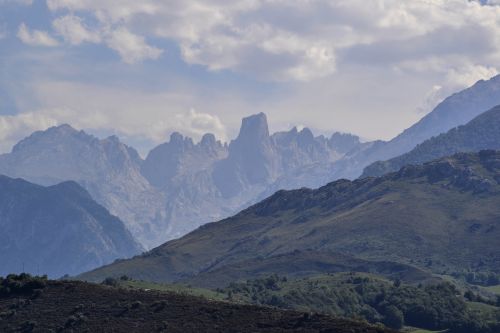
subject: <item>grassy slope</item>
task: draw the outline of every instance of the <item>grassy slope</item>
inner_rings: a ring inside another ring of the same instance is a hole
[[[490,291],[499,295],[500,295],[500,285],[495,286],[487,287],[486,289]]]
[[[393,280],[399,279],[411,283],[438,280],[433,275],[411,266],[387,261],[369,261],[330,252],[304,251],[293,251],[295,252],[264,258],[250,259],[227,265],[183,279],[184,282],[201,287],[212,288],[224,287],[233,282],[269,276],[271,274],[285,275],[289,277],[301,277],[322,274],[320,273],[356,272],[375,273]]]
[[[311,250],[336,256],[339,252],[365,260],[392,261],[413,265],[439,273],[467,268],[498,270],[500,266],[500,253],[498,240],[500,236],[500,191],[496,180],[500,174],[500,153],[458,155],[452,159],[448,158],[419,167],[412,167],[381,178],[359,180],[354,182],[339,181],[316,190],[281,191],[270,198],[231,218],[204,226],[180,239],[169,242],[145,255],[111,265],[83,275],[84,279],[101,281],[104,277],[125,274],[135,278],[156,281],[173,281],[189,279],[200,273],[214,272],[219,269],[257,258],[264,261],[299,250],[304,251]],[[481,191],[481,181],[487,178],[491,185],[487,191]],[[289,263],[288,270],[293,273],[297,269]],[[330,268],[326,264],[324,272]]]
[[[145,281],[133,280],[128,280],[126,281],[119,281],[119,286],[124,288],[144,290],[153,290],[165,292],[172,292],[184,295],[196,296],[197,297],[202,297],[209,300],[217,300],[222,301],[226,299],[224,295],[215,291],[208,289],[192,287],[192,286],[181,284],[164,284]]]

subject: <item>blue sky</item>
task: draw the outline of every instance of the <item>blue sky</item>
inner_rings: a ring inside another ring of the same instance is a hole
[[[155,0],[0,0],[0,151],[8,151],[15,142],[34,131],[63,123],[100,135],[116,134],[145,153],[152,145],[165,141],[173,130],[198,139],[204,132],[212,132],[225,141],[235,136],[242,116],[260,112],[267,113],[272,131],[287,129],[294,125],[307,126],[326,134],[336,131],[352,132],[368,139],[389,139],[419,119],[444,97],[477,81],[497,74],[500,69],[500,1],[436,0],[397,1],[393,0]]]

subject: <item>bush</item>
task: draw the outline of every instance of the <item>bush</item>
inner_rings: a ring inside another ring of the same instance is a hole
[[[108,277],[104,279],[102,283],[104,285],[115,287],[119,285],[118,280],[115,280],[117,279],[110,277]]]
[[[0,278],[0,295],[21,294],[33,294],[35,290],[40,290],[44,289],[47,285],[47,276],[32,276],[29,274],[23,273],[19,275],[13,274],[9,275],[5,278]]]

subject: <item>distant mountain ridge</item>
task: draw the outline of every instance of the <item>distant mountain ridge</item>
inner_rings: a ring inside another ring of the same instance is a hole
[[[461,152],[475,152],[486,149],[495,149],[500,150],[500,105],[480,115],[465,125],[457,127],[445,133],[425,141],[409,152],[390,160],[377,162],[365,168],[362,177],[375,176],[379,176],[391,172],[396,171],[405,166],[411,164],[422,164],[431,160]]]
[[[398,155],[403,153],[414,147],[418,143],[456,127],[467,123],[485,111],[490,109],[495,106],[500,104],[500,75],[497,75],[488,80],[481,80],[477,82],[472,86],[462,91],[456,93],[448,97],[442,102],[431,112],[414,125],[408,129],[391,141],[392,145],[402,147],[397,151],[393,151]]]
[[[179,237],[205,223],[229,216],[260,200],[276,187],[292,188],[313,185],[308,177],[295,177],[297,170],[322,164],[330,164],[342,157],[349,150],[362,144],[356,136],[336,133],[329,139],[322,136],[315,137],[308,128],[299,131],[295,128],[287,132],[279,132],[271,135],[268,128],[267,117],[263,113],[243,118],[239,136],[226,146],[215,140],[213,136],[207,135],[197,144],[177,133],[172,134],[170,141],[159,146],[151,151],[146,158],[142,168],[143,175],[166,195],[166,211],[170,238]]]
[[[158,245],[164,241],[184,234],[205,223],[231,215],[255,202],[267,192],[273,182],[291,176],[296,169],[319,163],[330,163],[343,155],[335,150],[346,151],[361,144],[357,136],[336,134],[330,140],[322,136],[316,137],[307,129],[300,131],[295,129],[270,135],[265,114],[244,118],[239,136],[229,144],[223,144],[211,134],[206,134],[198,144],[178,133],[172,133],[169,142],[156,146],[143,161],[136,151],[120,142],[115,136],[100,140],[82,131],[77,131],[67,124],[36,132],[18,143],[9,154],[0,155],[0,174],[22,178],[43,185],[50,185],[69,180],[73,180],[85,187],[96,200],[122,219],[137,240],[147,247]],[[307,186],[308,182],[303,182],[302,186]]]
[[[387,142],[378,141],[372,143],[368,148],[361,151],[352,151],[344,158],[338,161],[331,169],[332,180],[341,178],[354,179],[362,175],[363,169],[374,162],[394,158],[411,150],[424,141],[459,126],[467,123],[482,113],[500,104],[500,74],[488,80],[480,80],[472,86],[448,97],[418,122],[393,139]]]
[[[380,270],[376,262],[381,260],[440,274],[457,272],[467,269],[471,271],[489,270],[499,273],[500,259],[500,151],[482,151],[478,153],[463,153],[433,161],[420,166],[410,166],[379,178],[369,178],[352,181],[340,180],[315,190],[306,189],[282,191],[228,219],[207,224],[179,239],[171,241],[141,256],[109,265],[81,275],[82,279],[98,281],[107,276],[120,276],[124,274],[139,279],[158,281],[193,281],[204,285],[219,284],[228,276],[251,278],[255,273],[304,274],[335,271],[335,267],[346,266],[346,261],[339,261],[339,254],[369,261]],[[317,262],[309,260],[301,266],[299,259],[305,251],[312,251]]]
[[[282,189],[317,188],[336,179],[354,179],[360,176],[364,168],[374,162],[395,157],[407,152],[423,141],[468,121],[484,111],[500,103],[500,75],[486,81],[480,81],[471,87],[446,99],[419,122],[389,142],[378,141],[361,143],[359,137],[348,134],[334,133],[330,138],[315,135],[307,128],[300,131],[295,128],[285,132],[269,133],[266,115],[262,113],[244,118],[238,136],[228,144],[221,143],[211,134],[206,134],[198,144],[178,133],[173,133],[168,141],[152,149],[144,161],[134,150],[113,137],[101,140],[65,125],[34,133],[16,145],[10,154],[0,155],[0,174],[24,178],[30,181],[46,185],[68,180],[76,181],[88,190],[93,198],[123,220],[136,239],[147,248],[152,248],[167,240],[179,237],[206,223],[228,217]]]
[[[85,189],[74,182],[66,182],[48,187],[33,184],[23,180],[0,176],[0,248],[0,276],[15,272],[27,271],[36,274],[47,274],[52,277],[59,277],[65,274],[73,275],[111,262],[116,259],[130,257],[141,252],[142,248],[133,238],[120,220],[94,201]]]
[[[136,151],[120,142],[116,136],[100,140],[82,131],[78,131],[66,124],[43,131],[38,131],[21,141],[13,148],[11,153],[0,155],[0,173],[15,178],[22,178],[41,185],[52,185],[65,181],[76,181],[90,193],[94,199],[123,220],[133,235],[143,244],[158,242],[158,222],[161,218],[162,212],[162,194],[149,184],[147,180],[142,177],[140,170],[142,160]]]

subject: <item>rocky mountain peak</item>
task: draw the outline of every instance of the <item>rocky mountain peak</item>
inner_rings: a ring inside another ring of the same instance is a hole
[[[118,144],[121,144],[121,142],[119,138],[115,135],[112,135],[103,140]]]
[[[200,142],[202,146],[212,146],[216,144],[216,139],[214,135],[210,133],[204,134]]]
[[[193,141],[190,137],[185,137],[181,134],[177,132],[173,132],[170,137],[170,141],[166,143],[168,144],[173,148],[171,149],[183,151],[192,149],[195,145]]]
[[[298,133],[298,137],[299,143],[306,144],[312,144],[315,142],[315,138],[313,133],[312,132],[309,128],[304,128]]]
[[[203,135],[202,140],[201,138],[200,142],[196,145],[200,147],[202,151],[209,152],[219,152],[226,151],[228,147],[224,145],[220,142],[222,141],[217,140],[214,134],[208,133]]]
[[[48,129],[48,131],[52,131],[64,133],[73,133],[78,132],[78,131],[68,124],[60,124],[62,125],[52,127]]]
[[[172,133],[171,133],[169,142],[174,144],[181,143],[185,140],[184,139],[183,135],[178,132],[174,132]]]
[[[242,142],[251,143],[261,141],[269,138],[269,132],[267,118],[263,112],[258,114],[243,118],[242,123],[238,137],[235,141]]]
[[[53,143],[54,144],[63,144],[70,140],[83,140],[89,142],[97,139],[92,136],[87,134],[83,131],[79,131],[67,124],[63,124],[63,125],[51,127],[44,131],[37,131],[32,134],[19,142],[13,147],[12,152],[18,152],[29,148],[29,147],[38,145],[42,143],[47,144]]]
[[[331,148],[340,153],[346,153],[353,149],[361,144],[359,136],[354,135],[345,133],[335,132],[330,138],[328,143]]]

